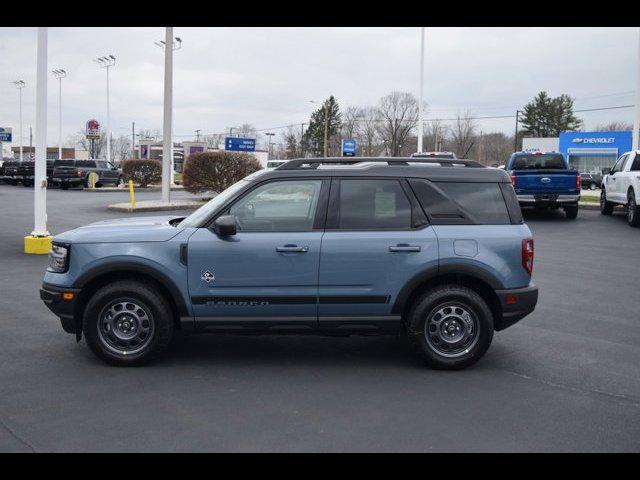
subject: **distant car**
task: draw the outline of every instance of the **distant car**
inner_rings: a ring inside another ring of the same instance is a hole
[[[18,185],[20,178],[18,174],[18,170],[21,164],[21,161],[6,161],[3,166],[4,170],[2,179],[7,183],[13,185]]]
[[[603,179],[601,187],[600,207],[602,215],[611,215],[616,205],[625,206],[627,210],[627,220],[629,225],[635,227],[640,226],[640,207],[638,207],[638,192],[640,192],[640,151],[632,151],[624,154],[619,158],[613,167]]]
[[[33,186],[34,182],[35,172],[35,162],[31,160],[32,161],[26,161],[21,164],[18,169],[18,175],[20,178],[20,180],[25,187]],[[46,173],[49,184],[51,184],[54,165],[55,160],[46,160]]]
[[[601,187],[602,181],[602,175],[593,173],[581,173],[581,183],[582,189],[587,189],[594,190]]]
[[[95,186],[100,187],[106,184],[118,185],[123,182],[122,171],[109,162],[102,160],[55,160],[52,175],[52,183],[59,186],[63,189],[67,189],[71,186],[77,186],[91,188],[91,174],[95,173]]]
[[[442,152],[432,151],[430,152],[418,152],[411,154],[411,158],[432,158],[453,159],[458,159],[454,152]]]

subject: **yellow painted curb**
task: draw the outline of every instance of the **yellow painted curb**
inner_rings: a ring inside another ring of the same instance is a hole
[[[24,253],[29,254],[48,254],[51,249],[51,236],[40,237],[30,236],[24,236]]]

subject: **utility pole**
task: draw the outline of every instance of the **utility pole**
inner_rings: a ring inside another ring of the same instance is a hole
[[[640,28],[638,31],[639,35],[637,68],[636,89],[635,114],[633,135],[632,136],[632,150],[639,150],[640,120]]]
[[[420,65],[420,75],[419,98],[419,114],[418,133],[418,137],[417,150],[419,153],[423,151],[423,128],[424,124],[423,99],[424,68],[424,44],[425,28],[421,26],[421,42]]]
[[[135,159],[135,150],[136,152],[135,145],[135,122],[132,122],[132,159]]]
[[[328,100],[326,103],[325,101],[324,112],[325,113],[324,118],[324,158],[327,158],[328,154],[328,123],[329,119],[328,108]]]
[[[19,159],[21,163],[23,160],[23,148],[22,127],[23,123],[22,110],[22,89],[26,86],[25,82],[21,80],[18,80],[13,82],[16,87],[18,88],[19,92]]]
[[[481,128],[480,132],[479,145],[479,152],[478,159],[480,163],[484,164],[482,157],[483,157],[483,132]]]
[[[195,129],[196,135],[196,142],[199,142],[200,140],[200,131],[202,130],[198,129],[196,131]]]
[[[514,143],[514,151],[517,151],[518,149],[517,144],[518,146],[518,130],[519,116],[520,110],[516,110],[515,130]]]
[[[272,159],[271,158],[271,153],[272,137],[276,134],[274,133],[265,133],[265,134],[268,138],[268,160]]]
[[[59,82],[59,127],[58,150],[58,159],[62,159],[62,91],[61,87],[62,83],[62,79],[66,77],[67,73],[64,69],[57,69],[52,71],[54,76]]]
[[[30,235],[25,237],[24,242],[25,253],[46,254],[51,248],[51,238],[46,225],[47,218],[46,211],[46,192],[47,188],[46,173],[46,157],[47,101],[47,44],[48,28],[38,26],[37,45],[36,120],[36,150],[34,170],[34,228]]]
[[[111,144],[110,121],[110,114],[109,71],[110,67],[115,66],[116,59],[112,54],[107,56],[98,58],[93,61],[99,64],[101,68],[106,68],[107,92],[107,113],[106,136],[107,143],[106,146],[106,160],[111,162]]]

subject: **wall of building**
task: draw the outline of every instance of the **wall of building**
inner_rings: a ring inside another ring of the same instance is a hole
[[[552,151],[559,152],[559,137],[526,137],[522,139],[522,150],[537,150],[549,152]]]
[[[632,149],[632,131],[618,131],[616,132],[564,132],[560,134],[559,151],[568,159],[570,167],[582,172],[600,173],[603,168],[612,167],[618,157],[624,153]]]

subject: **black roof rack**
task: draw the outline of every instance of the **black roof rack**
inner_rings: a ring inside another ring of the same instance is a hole
[[[475,160],[432,158],[416,157],[412,158],[396,157],[352,157],[348,158],[340,157],[336,158],[315,158],[297,159],[291,160],[277,167],[276,170],[295,170],[304,168],[311,169],[316,169],[321,165],[327,164],[346,165],[353,165],[361,163],[383,163],[389,165],[407,165],[411,163],[440,164],[441,166],[452,167],[455,165],[460,165],[471,168],[487,168]]]

